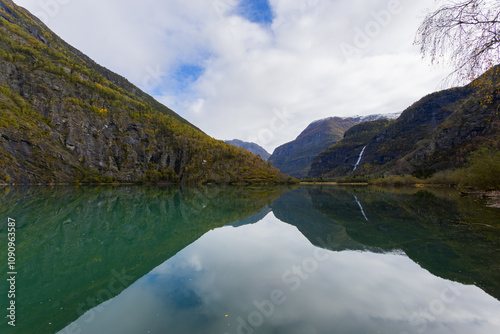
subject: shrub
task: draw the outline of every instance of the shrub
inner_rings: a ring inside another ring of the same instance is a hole
[[[483,148],[483,149],[473,152],[469,157],[466,167],[458,171],[457,175],[465,185],[480,189],[490,190],[491,189],[500,189],[500,150],[495,150]]]
[[[469,155],[467,164],[463,168],[456,170],[441,171],[435,174],[430,178],[424,181],[425,183],[432,184],[440,184],[464,186],[484,190],[500,189],[500,151],[491,149],[485,148],[478,150]]]
[[[463,183],[463,180],[461,180],[461,176],[459,171],[447,170],[445,171],[441,171],[436,173],[431,177],[425,180],[426,185],[427,184],[435,184],[442,185],[455,186]]]
[[[371,182],[371,184],[375,185],[390,186],[412,186],[422,182],[422,180],[410,175],[395,175],[377,179]]]

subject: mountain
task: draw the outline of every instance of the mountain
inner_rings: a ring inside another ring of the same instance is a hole
[[[392,172],[398,173],[411,173],[421,176],[430,175],[437,171],[462,167],[465,163],[470,162],[470,154],[484,148],[496,150],[500,150],[500,67],[497,66],[469,85],[471,89],[476,89],[475,93],[454,108],[454,112],[428,136],[416,145],[411,153],[399,160]]]
[[[311,167],[310,177],[327,177],[345,175],[353,170],[362,151],[368,141],[381,131],[389,126],[390,120],[378,120],[357,125],[347,130],[343,139],[319,154],[314,160]]]
[[[236,139],[228,141],[224,142],[233,146],[242,148],[247,150],[261,157],[264,161],[268,161],[268,160],[271,155],[270,153],[269,153],[262,147],[257,144],[253,143],[246,142]]]
[[[428,95],[405,110],[398,119],[387,123],[373,122],[355,126],[347,132],[343,140],[320,153],[312,163],[310,177],[334,177],[361,174],[413,174],[419,176],[427,176],[439,171],[463,166],[470,153],[483,147],[495,149],[500,148],[500,115],[498,111],[500,107],[500,67],[495,67],[478,79],[466,86],[446,90]]]
[[[351,127],[357,124],[354,120],[335,117],[317,121],[312,123],[293,141],[276,148],[268,161],[274,166],[283,172],[289,175],[300,178],[308,176],[310,166],[316,155],[338,141],[341,140],[344,132]]]
[[[80,182],[159,182],[204,183],[268,183],[285,182],[288,178],[266,162],[244,150],[229,145],[211,138],[168,108],[162,105],[122,77],[97,64],[88,57],[66,43],[52,32],[38,19],[9,0],[0,0],[0,183],[26,184]]]
[[[318,154],[342,139],[346,130],[359,123],[371,121],[379,119],[391,119],[400,115],[398,114],[358,116],[348,118],[332,117],[316,121],[312,123],[293,141],[277,148],[268,161],[283,172],[295,177],[303,178],[308,176],[312,162]]]

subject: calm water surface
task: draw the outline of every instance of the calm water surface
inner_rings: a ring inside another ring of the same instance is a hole
[[[32,188],[1,188],[0,216],[5,221],[0,227],[0,257],[6,259],[7,217],[15,218],[17,223],[17,315],[15,328],[10,328],[3,318],[0,324],[2,333],[253,333],[317,334],[322,333],[486,333],[500,333],[500,210],[486,207],[482,200],[460,197],[447,190],[400,189],[393,191],[370,188],[311,187],[303,188],[239,188],[235,187],[186,189],[150,187],[86,188]],[[7,285],[1,280],[0,291],[7,291]],[[9,302],[2,293],[3,306]]]

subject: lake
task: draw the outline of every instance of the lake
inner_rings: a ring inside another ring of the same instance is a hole
[[[486,207],[486,200],[474,197],[461,197],[454,189],[346,187],[326,186],[294,187],[203,187],[195,188],[122,186],[118,187],[0,187],[0,255],[4,277],[9,278],[7,236],[9,218],[16,221],[15,298],[8,299],[9,282],[2,278],[0,286],[3,313],[0,322],[1,333],[121,333],[287,334],[360,333],[410,334],[417,333],[500,333],[500,209]],[[8,325],[7,307],[15,299],[15,327]]]

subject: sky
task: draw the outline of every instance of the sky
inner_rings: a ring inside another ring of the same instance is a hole
[[[418,46],[413,45],[415,33],[427,10],[435,7],[435,0],[138,0],[13,0],[38,17],[63,39],[102,65],[123,76],[214,138],[225,140],[238,139],[257,143],[272,153],[276,147],[294,139],[313,121],[334,116],[347,117],[351,116],[401,112],[427,94],[443,89],[443,80],[449,72],[446,68],[431,66],[428,59],[422,59]]]

